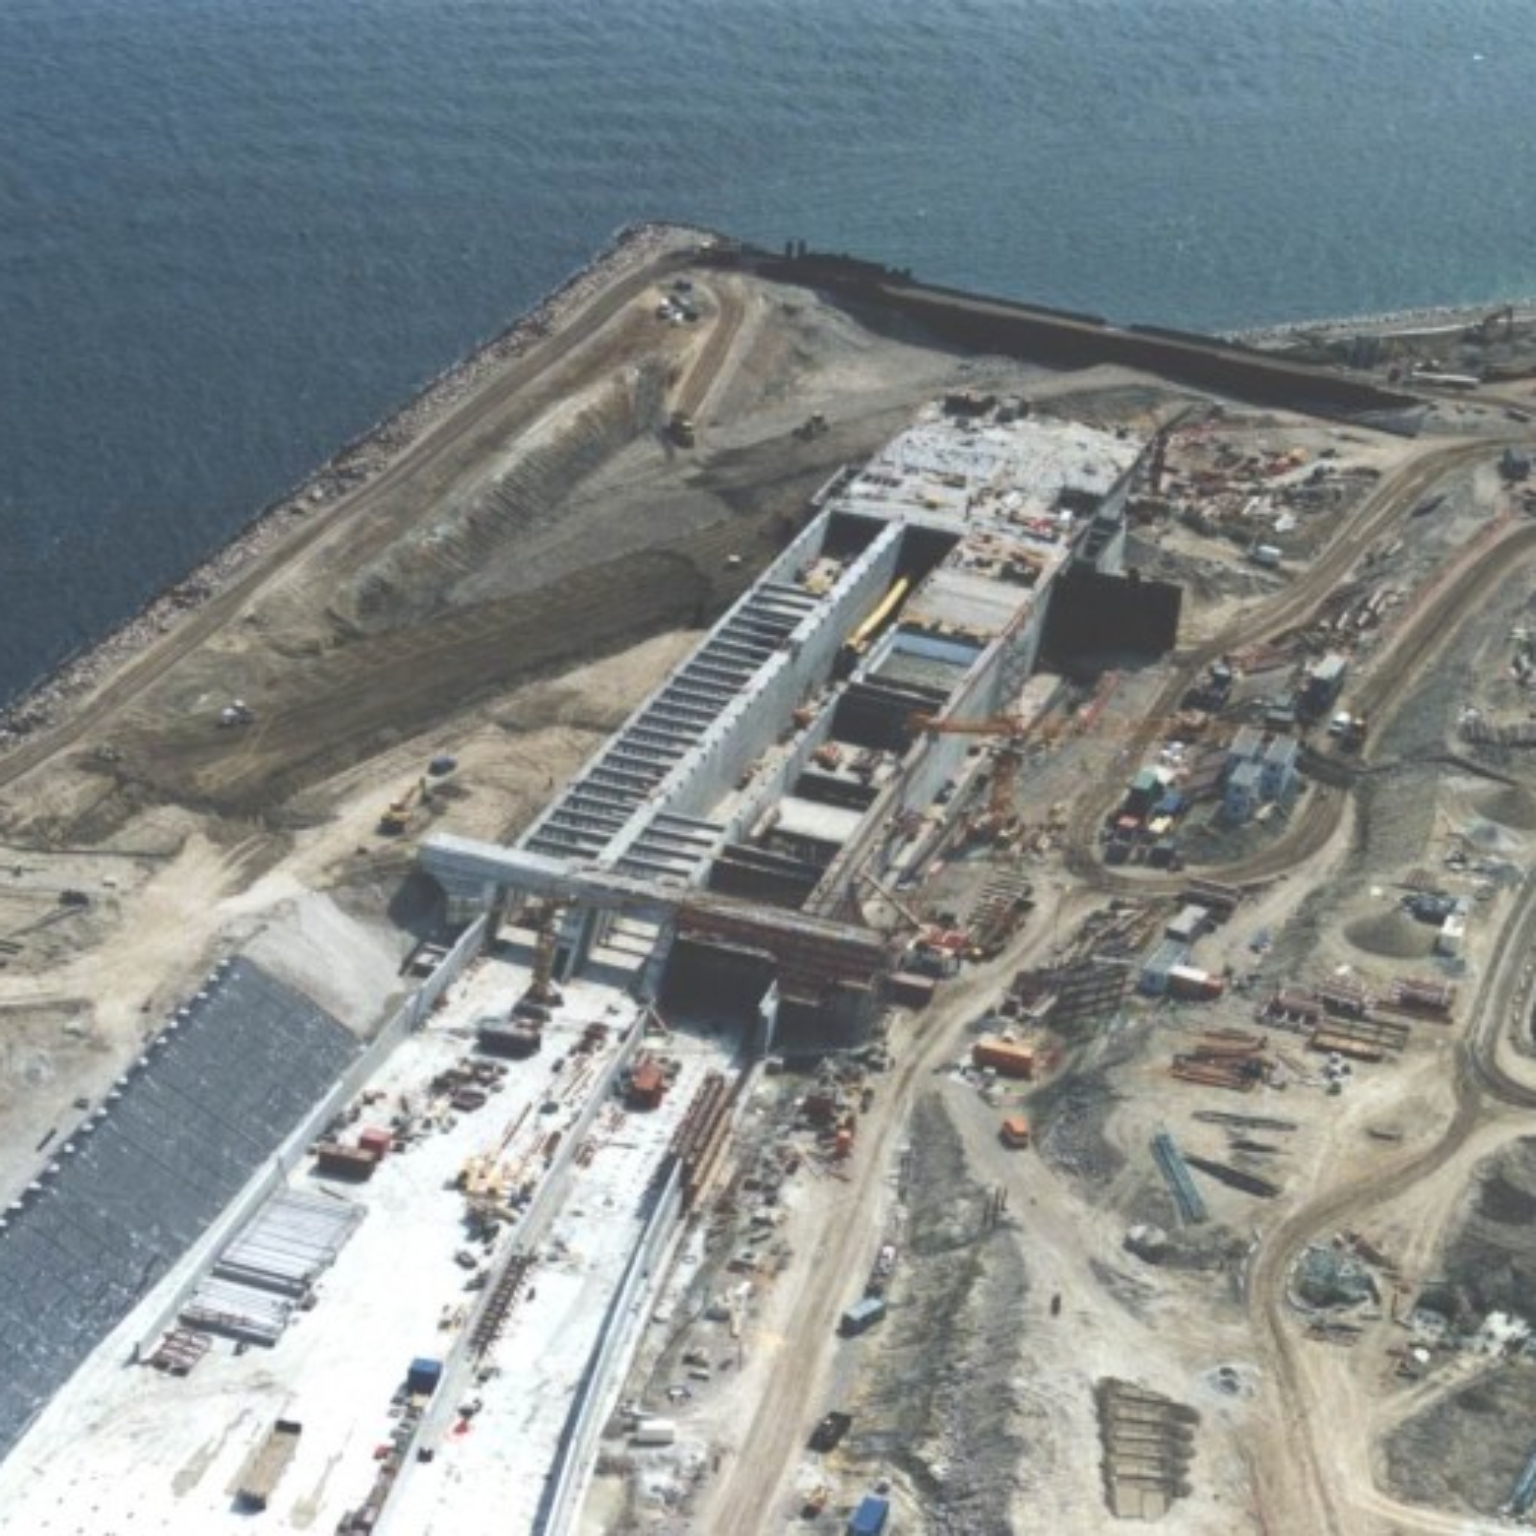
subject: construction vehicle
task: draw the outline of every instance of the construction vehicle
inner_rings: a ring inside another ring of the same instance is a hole
[[[903,968],[912,974],[941,979],[958,974],[961,960],[973,947],[970,935],[962,930],[950,929],[924,918],[886,886],[866,871],[856,873],[856,880],[870,888],[889,905],[914,932],[902,959]]]
[[[303,1426],[298,1421],[279,1418],[250,1454],[236,1481],[236,1505],[246,1514],[266,1510],[279,1481],[295,1456]]]
[[[886,1315],[886,1304],[882,1298],[866,1296],[847,1309],[840,1317],[838,1331],[843,1338],[850,1338],[862,1334],[882,1321]]]
[[[1483,316],[1477,327],[1479,339],[1486,344],[1495,338],[1501,322],[1503,340],[1508,341],[1513,338],[1515,314],[1513,306],[1505,306],[1489,312]]]
[[[999,1136],[1003,1145],[1013,1150],[1025,1150],[1030,1146],[1031,1138],[1028,1122],[1024,1117],[1015,1115],[1004,1119],[1000,1125]]]
[[[408,829],[412,812],[419,801],[425,802],[428,795],[427,780],[423,777],[415,782],[405,794],[393,801],[380,818],[377,831],[383,836],[399,836]]]
[[[1367,720],[1362,712],[1340,711],[1333,716],[1328,727],[1328,735],[1335,741],[1340,752],[1351,753],[1361,751],[1369,734]]]
[[[824,435],[828,429],[828,424],[825,416],[818,412],[811,415],[793,429],[793,436],[803,441],[809,441]]]
[[[668,421],[667,436],[677,447],[690,448],[696,445],[696,427],[692,416],[686,412],[679,410],[673,412]]]
[[[847,1536],[881,1536],[886,1531],[889,1517],[890,1503],[886,1496],[872,1493],[865,1496],[853,1512],[846,1527]]]

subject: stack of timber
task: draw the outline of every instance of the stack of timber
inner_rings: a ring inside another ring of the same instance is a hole
[[[1274,1063],[1266,1053],[1267,1039],[1228,1028],[1208,1031],[1197,1039],[1190,1050],[1176,1054],[1170,1070],[1174,1078],[1198,1084],[1245,1092],[1265,1080]]]

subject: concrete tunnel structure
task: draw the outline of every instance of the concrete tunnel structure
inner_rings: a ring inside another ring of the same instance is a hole
[[[895,958],[886,939],[861,921],[855,891],[861,875],[891,881],[920,866],[935,829],[930,812],[975,739],[913,730],[914,714],[969,721],[1018,712],[1020,691],[1036,665],[1057,580],[1073,565],[1114,577],[1123,564],[1126,498],[1147,441],[1062,420],[1037,418],[1015,403],[954,397],[927,410],[862,468],[840,471],[813,500],[809,524],[511,847],[439,834],[424,841],[420,865],[444,887],[453,920],[539,901],[561,906],[555,973],[566,978],[597,962],[618,936],[649,946],[641,984],[647,997],[746,1023],[759,1049],[802,1052],[851,1047],[868,1038]]]

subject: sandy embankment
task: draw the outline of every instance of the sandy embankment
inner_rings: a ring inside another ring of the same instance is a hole
[[[86,651],[70,659],[0,711],[0,772],[7,748],[62,721],[73,706],[82,703],[116,671],[173,629],[180,616],[194,611],[250,573],[260,559],[279,553],[286,537],[316,513],[370,482],[394,459],[500,367],[520,357],[602,289],[667,249],[722,238],[714,232],[676,224],[642,223],[620,229],[609,244],[504,330],[427,383],[408,403],[345,446],[304,481],[262,509],[228,543]]]

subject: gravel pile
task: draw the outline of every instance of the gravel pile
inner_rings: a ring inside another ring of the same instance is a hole
[[[1393,1493],[1412,1502],[1485,1515],[1496,1515],[1508,1502],[1531,1450],[1531,1403],[1536,1400],[1536,1363],[1516,1362],[1505,1365],[1404,1422],[1385,1442],[1386,1482]]]
[[[1064,1074],[1034,1096],[1031,1103],[1038,1154],[1052,1166],[1093,1184],[1108,1184],[1124,1166],[1125,1157],[1106,1137],[1105,1126],[1121,1096],[1112,1088],[1103,1069],[1083,1076]]]
[[[1479,796],[1474,803],[1480,815],[1505,827],[1518,831],[1536,831],[1536,793],[1527,787],[1501,786]]]
[[[957,1132],[936,1095],[920,1100],[913,1115],[908,1240],[871,1384],[860,1403],[850,1455],[869,1462],[870,1473],[894,1471],[923,1512],[918,1528],[932,1536],[1007,1531],[1022,1464],[1050,1456],[1048,1421],[1039,1421],[1040,1443],[1021,1390],[1024,1343],[1016,1309],[1029,1284],[1022,1248],[1006,1225],[987,1227],[985,1218],[989,1192],[971,1181]]]
[[[1418,922],[1398,909],[1352,921],[1344,927],[1344,935],[1354,947],[1372,955],[1395,959],[1413,959],[1426,957],[1434,953],[1435,929]]]
[[[1536,1138],[1524,1138],[1477,1165],[1469,1208],[1447,1244],[1440,1273],[1464,1292],[1475,1312],[1510,1311],[1536,1323]]]

